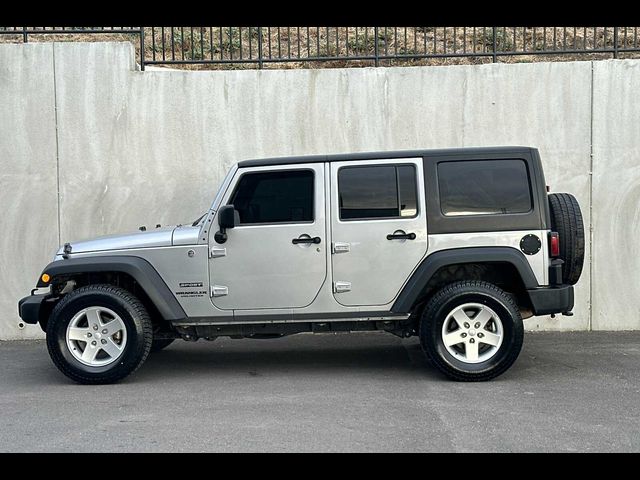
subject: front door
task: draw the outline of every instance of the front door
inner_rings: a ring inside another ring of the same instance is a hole
[[[394,299],[407,279],[427,252],[427,233],[423,171],[423,163],[421,158],[340,162],[331,163],[332,280],[335,299],[344,306],[366,306],[385,305]]]
[[[212,233],[210,237],[212,257],[210,261],[210,274],[212,286],[212,302],[218,308],[228,310],[298,308],[311,304],[326,279],[326,240],[324,178],[324,163],[312,163],[283,166],[257,167],[239,169],[222,201],[222,205],[232,204],[239,213],[240,223],[234,228],[227,230],[227,241],[223,244],[217,244]],[[218,225],[216,217],[212,230]]]

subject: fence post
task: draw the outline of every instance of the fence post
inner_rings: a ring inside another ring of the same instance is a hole
[[[262,43],[262,27],[258,26],[258,68],[261,69],[263,68],[263,64]]]
[[[496,37],[497,31],[497,27],[493,26],[492,29],[493,35],[492,33],[493,45],[493,63],[497,63],[497,35]]]
[[[22,27],[23,29],[23,42],[26,43],[28,42],[27,27]]]
[[[140,61],[141,71],[145,71],[145,60],[144,39],[144,27],[140,26]]]
[[[375,63],[375,67],[379,67],[379,55],[378,34],[378,27],[374,27],[374,45]]]
[[[616,59],[618,58],[618,27],[614,27],[614,36],[613,40],[614,44],[614,50],[613,54],[615,60]]]

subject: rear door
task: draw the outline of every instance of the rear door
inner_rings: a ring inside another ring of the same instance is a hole
[[[407,158],[403,159],[337,162],[330,163],[331,173],[332,275],[334,296],[339,303],[346,306],[371,306],[387,304],[393,300],[427,251],[427,233],[424,189],[423,162],[421,158]]]

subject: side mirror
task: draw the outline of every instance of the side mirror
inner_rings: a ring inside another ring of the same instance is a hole
[[[237,223],[239,223],[239,213],[235,210],[233,205],[225,205],[220,208],[218,214],[218,223],[221,229],[234,228]]]
[[[221,207],[218,212],[218,222],[220,229],[214,236],[215,241],[220,244],[225,243],[227,239],[226,229],[234,228],[239,222],[239,212],[235,210],[233,205],[226,205]]]

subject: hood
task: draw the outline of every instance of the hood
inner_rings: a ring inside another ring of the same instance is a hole
[[[198,236],[200,227],[185,226],[180,225],[153,229],[146,231],[137,231],[133,233],[125,234],[102,236],[86,240],[80,241],[69,242],[71,246],[71,254],[113,250],[171,246],[175,244],[179,244],[183,245],[188,244],[197,243]],[[64,247],[61,246],[56,255],[62,255]],[[174,244],[174,231],[176,234],[176,241]]]

